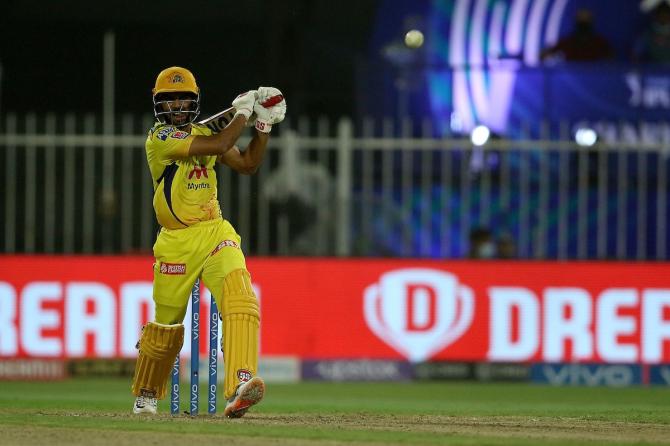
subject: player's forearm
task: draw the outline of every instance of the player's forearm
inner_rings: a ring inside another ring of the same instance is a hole
[[[199,135],[194,138],[190,145],[188,154],[189,156],[214,155],[223,155],[233,147],[245,128],[246,119],[243,115],[239,114],[219,133],[211,136],[205,136]]]
[[[220,133],[216,135],[219,140],[220,147],[222,148],[222,154],[231,149],[242,133],[245,129],[246,119],[243,115],[237,114],[233,119]]]
[[[269,138],[269,133],[264,133],[257,131],[251,140],[243,153],[248,173],[252,174],[256,172],[260,166],[263,160]]]

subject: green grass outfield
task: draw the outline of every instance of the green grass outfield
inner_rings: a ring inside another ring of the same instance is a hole
[[[194,419],[185,415],[170,417],[167,400],[160,403],[160,415],[139,417],[131,414],[132,399],[128,379],[78,379],[59,382],[0,382],[0,445],[56,445],[60,444],[123,445],[315,445],[354,444],[377,445],[481,445],[670,444],[670,388],[615,388],[553,387],[524,384],[487,384],[467,382],[396,383],[325,383],[269,384],[264,401],[241,419],[230,420],[218,415],[213,418],[206,414],[206,386],[201,386],[201,415]],[[187,406],[186,386],[182,386],[182,410]],[[219,413],[224,408],[220,400]]]

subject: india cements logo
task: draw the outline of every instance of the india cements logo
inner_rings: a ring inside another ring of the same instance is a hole
[[[458,283],[457,277],[450,273],[431,269],[415,268],[396,270],[382,274],[378,282],[367,287],[364,292],[364,315],[369,328],[381,339],[413,362],[423,361],[460,338],[471,325],[474,313],[474,299],[472,289]]]
[[[186,272],[186,264],[169,263],[161,262],[160,267],[160,273],[167,275],[184,275]]]

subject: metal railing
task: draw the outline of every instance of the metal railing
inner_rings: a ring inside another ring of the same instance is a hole
[[[589,149],[576,146],[569,138],[510,141],[498,140],[477,148],[463,138],[434,138],[430,120],[421,123],[365,120],[355,123],[347,118],[336,122],[304,119],[282,124],[277,135],[272,138],[265,161],[255,176],[242,176],[224,167],[218,168],[219,196],[225,217],[233,223],[243,240],[245,252],[256,255],[392,256],[450,258],[467,256],[471,230],[482,227],[515,243],[515,257],[541,259],[668,259],[668,150],[664,146],[599,144]],[[152,116],[123,115],[116,122],[114,134],[105,134],[99,116],[8,115],[4,118],[0,135],[0,161],[4,169],[0,197],[0,253],[117,253],[150,252],[157,228],[152,207],[152,186],[144,154],[145,131],[152,125]]]

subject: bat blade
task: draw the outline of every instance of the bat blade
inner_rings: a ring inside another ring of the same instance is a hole
[[[217,133],[227,126],[234,116],[235,112],[235,107],[231,107],[227,109],[217,113],[198,122],[199,124],[206,125],[212,132]]]

